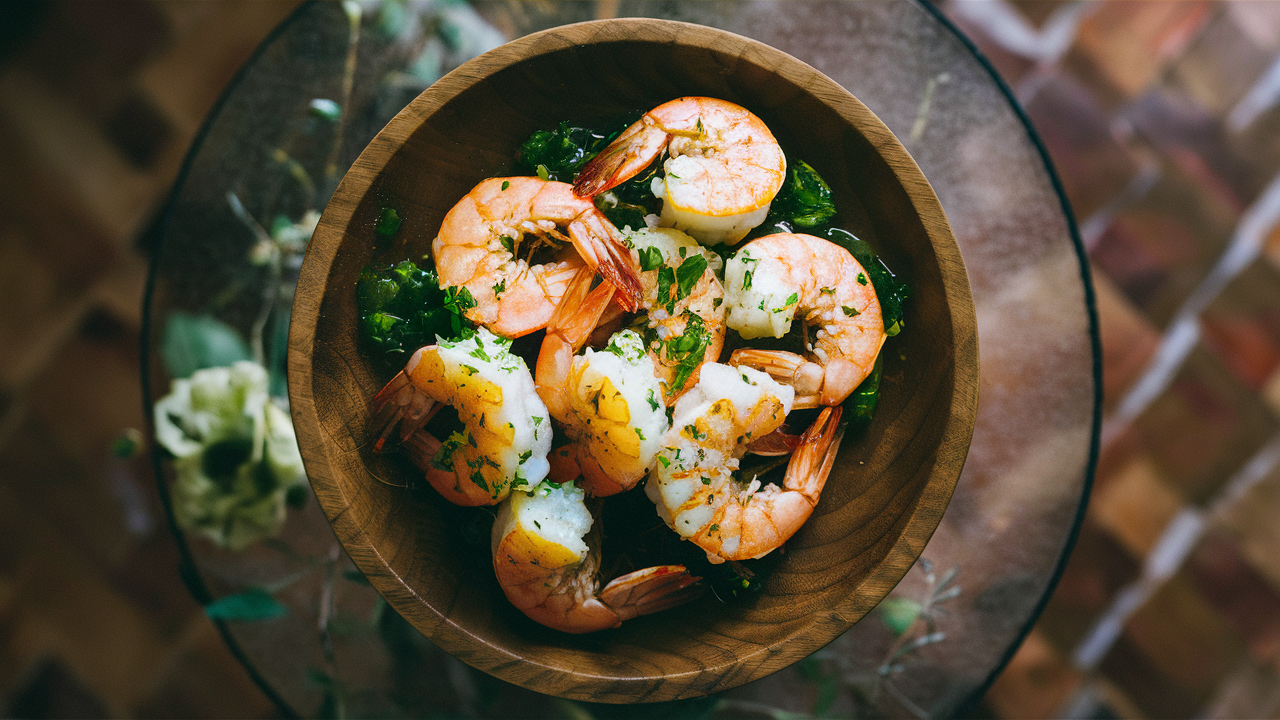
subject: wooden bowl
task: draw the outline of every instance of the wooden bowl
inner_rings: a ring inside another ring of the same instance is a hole
[[[975,415],[978,371],[975,316],[964,265],[939,202],[909,154],[877,117],[849,93],[813,68],[760,42],[706,27],[668,21],[629,19],[568,25],[521,38],[471,61],[434,84],[391,121],[355,162],[328,205],[306,255],[294,302],[288,354],[291,409],[308,475],[338,539],[375,588],[416,628],[454,656],[503,680],[541,692],[576,699],[609,702],[661,701],[715,693],[764,676],[805,657],[839,636],[883,599],[915,561],[943,515],[967,453]],[[786,547],[760,593],[724,605],[710,597],[672,610],[631,620],[618,629],[576,637],[532,623],[506,601],[494,578],[487,544],[456,519],[455,509],[430,492],[410,491],[413,467],[399,457],[373,453],[366,438],[367,404],[386,380],[358,344],[355,287],[360,270],[373,258],[374,221],[383,207],[395,207],[404,219],[391,255],[403,258],[426,254],[445,212],[483,178],[506,174],[517,147],[533,132],[566,120],[585,126],[617,119],[687,94],[729,99],[754,111],[768,124],[791,157],[805,159],[831,184],[843,227],[871,243],[912,288],[903,333],[888,343],[882,396],[875,420],[863,435],[847,438],[814,515]]]

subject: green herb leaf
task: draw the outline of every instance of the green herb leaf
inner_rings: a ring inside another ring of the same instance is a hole
[[[702,254],[695,254],[686,258],[676,270],[675,275],[677,283],[678,298],[682,299],[688,296],[696,284],[702,277],[707,267],[707,260]]]
[[[434,270],[421,268],[413,262],[407,260],[390,266],[369,265],[364,268],[357,284],[357,307],[360,335],[363,343],[374,351],[388,367],[404,364],[408,354],[425,345],[433,343],[437,335],[446,338],[464,337],[472,331],[472,326],[463,313],[476,303],[465,287],[441,289]]]
[[[651,271],[665,264],[663,256],[660,250],[655,246],[650,246],[639,250],[639,260],[641,271]]]
[[[517,155],[516,168],[518,172],[535,173],[541,178],[571,183],[583,166],[608,145],[617,132],[603,132],[572,126],[562,121],[555,129],[535,131],[522,145]]]
[[[394,208],[387,207],[382,209],[381,213],[375,223],[375,247],[383,247],[385,242],[392,239],[401,226],[402,220],[399,214]]]
[[[694,370],[701,364],[711,337],[700,317],[687,310],[684,315],[686,321],[684,334],[667,339],[662,354],[664,361],[675,366],[676,371],[672,379],[672,389],[677,390],[682,389]]]
[[[864,427],[870,424],[877,406],[881,380],[883,371],[882,355],[878,356],[871,372],[855,390],[846,401],[844,405],[844,411],[853,427]]]
[[[782,222],[794,229],[811,230],[827,224],[837,213],[829,186],[813,168],[801,160],[788,158],[786,180],[771,204],[767,218],[762,225],[766,227]]]
[[[668,266],[664,266],[658,269],[658,277],[657,296],[660,304],[665,304],[670,302],[670,290],[676,279],[674,270]]]

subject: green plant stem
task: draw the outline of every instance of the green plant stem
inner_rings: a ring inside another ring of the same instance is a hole
[[[308,206],[314,206],[316,201],[316,188],[310,174],[302,164],[281,148],[274,148],[271,152],[272,160],[284,166],[306,195],[308,199]]]
[[[331,183],[337,175],[337,162],[350,113],[349,104],[352,93],[357,62],[357,50],[360,37],[361,11],[360,6],[354,2],[344,1],[342,7],[348,21],[348,44],[342,81],[341,110],[336,129],[335,138],[325,165],[325,180]]]

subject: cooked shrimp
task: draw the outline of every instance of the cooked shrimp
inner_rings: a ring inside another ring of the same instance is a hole
[[[469,338],[424,347],[413,353],[404,369],[381,390],[371,403],[370,434],[377,436],[374,449],[382,451],[386,440],[398,427],[400,440],[431,485],[450,501],[460,505],[486,505],[500,502],[514,488],[536,485],[546,477],[549,467],[547,459],[553,433],[548,411],[534,389],[533,378],[523,359],[510,352],[510,342],[481,328]],[[465,428],[441,442],[421,429],[442,403],[455,407]]]
[[[803,435],[788,464],[783,486],[733,478],[750,440],[770,433],[780,425],[791,407],[792,393],[788,386],[773,381],[767,374],[746,368],[711,363],[703,366],[702,381],[675,404],[673,424],[645,490],[665,523],[706,552],[710,563],[763,557],[787,541],[809,517],[820,496],[842,437],[839,408],[825,408],[816,423]]]
[[[584,492],[571,484],[558,485],[547,481],[527,491],[514,491],[499,508],[491,538],[495,573],[506,597],[527,616],[541,624],[565,632],[582,633],[617,627],[625,620],[678,605],[699,595],[701,588],[683,565],[670,565],[647,568],[616,578],[600,589],[597,574],[599,563],[599,528],[585,504]]]
[[[839,405],[870,373],[886,337],[879,300],[866,272],[847,250],[826,240],[808,235],[787,233],[763,236],[746,244],[725,263],[726,324],[747,339],[768,336],[779,338],[787,333],[795,316],[802,319],[808,358],[794,353],[746,348],[734,351],[729,363],[759,368],[796,389],[796,408]],[[810,340],[809,329],[816,328]]]
[[[736,243],[766,218],[770,204],[785,181],[786,161],[782,150],[764,122],[740,105],[709,97],[685,97],[659,105],[622,133],[612,144],[585,165],[572,186],[579,197],[593,197],[635,176],[666,151],[665,176],[652,182],[654,194],[663,199],[662,225],[682,229],[705,244]]]
[[[587,294],[591,275],[585,273],[571,288],[548,326],[536,369],[535,384],[550,413],[574,442],[559,451],[562,459],[572,460],[581,474],[583,487],[594,496],[612,495],[634,487],[653,467],[661,440],[669,426],[654,362],[645,352],[643,340],[634,331],[622,330],[613,336],[605,350],[598,352],[588,348],[583,355],[576,355],[612,295],[612,287],[603,283]]]
[[[641,303],[647,350],[653,359],[663,388],[663,402],[668,405],[697,383],[699,369],[704,363],[717,360],[723,347],[726,331],[723,287],[716,274],[722,262],[718,256],[703,248],[686,233],[670,228],[650,228],[627,234],[627,239],[637,249],[640,259],[642,292]]]
[[[620,289],[619,302],[633,310],[640,292],[635,261],[617,229],[588,201],[575,197],[568,184],[542,180],[536,177],[508,177],[483,180],[446,214],[432,248],[441,286],[465,286],[477,304],[466,312],[469,319],[507,337],[517,337],[543,328],[583,262]],[[533,236],[535,245],[571,241],[578,254],[531,266],[527,258],[517,257],[526,236]]]

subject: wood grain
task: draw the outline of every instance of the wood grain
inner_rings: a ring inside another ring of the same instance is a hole
[[[513,683],[545,693],[590,701],[625,702],[670,700],[721,691],[778,670],[825,645],[870,611],[910,568],[939,522],[964,463],[974,422],[978,384],[976,320],[964,265],[939,202],[909,154],[872,112],[828,78],[790,56],[752,40],[709,28],[670,21],[627,19],[569,25],[522,38],[476,59],[438,81],[388,124],[350,169],[321,219],[303,266],[293,310],[288,359],[291,408],[308,475],[340,541],[376,588],[421,632],[467,663]],[[814,516],[791,541],[762,593],[736,604],[696,603],[587,636],[568,636],[534,624],[506,603],[494,580],[486,548],[459,540],[466,531],[448,503],[405,487],[413,480],[411,467],[396,458],[372,453],[365,437],[366,405],[384,382],[357,344],[355,290],[358,273],[373,257],[373,221],[384,206],[396,207],[404,221],[389,258],[426,254],[444,213],[480,179],[505,173],[521,140],[564,119],[583,126],[613,120],[683,95],[709,95],[741,103],[767,122],[790,156],[807,160],[832,186],[843,227],[872,243],[913,289],[902,334],[890,341],[879,411],[867,433],[847,440]]]

